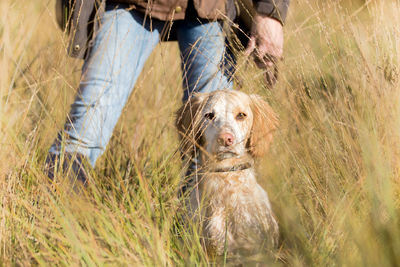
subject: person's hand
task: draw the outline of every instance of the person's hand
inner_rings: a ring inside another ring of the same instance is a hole
[[[281,23],[275,19],[268,17],[268,16],[256,14],[254,20],[251,31],[250,39],[247,47],[245,52],[247,56],[252,55],[256,63],[259,68],[265,68],[270,67],[275,65],[276,61],[282,58],[283,50],[283,27]]]

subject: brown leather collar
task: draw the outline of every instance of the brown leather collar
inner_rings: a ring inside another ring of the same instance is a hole
[[[254,164],[254,161],[250,155],[247,155],[240,158],[231,158],[213,163],[207,164],[203,167],[205,167],[205,172],[211,173],[214,172],[231,172],[240,171],[252,168]]]
[[[245,162],[233,166],[221,167],[217,167],[213,169],[209,170],[209,172],[231,172],[240,171],[252,168],[253,166],[253,162]]]

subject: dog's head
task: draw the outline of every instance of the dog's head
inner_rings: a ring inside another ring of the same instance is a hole
[[[220,160],[233,157],[239,157],[249,153],[254,157],[260,157],[265,154],[273,137],[273,132],[277,129],[278,121],[276,115],[268,104],[258,95],[250,95],[237,91],[231,91],[221,90],[210,93],[197,94],[191,97],[177,112],[176,125],[181,138],[181,150],[185,155],[192,156],[195,146],[202,147],[208,156]]]

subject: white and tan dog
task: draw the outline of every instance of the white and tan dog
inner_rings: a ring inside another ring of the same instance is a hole
[[[202,234],[207,251],[213,254],[221,255],[226,251],[234,253],[243,251],[247,253],[255,252],[265,248],[271,248],[277,245],[278,231],[278,225],[273,215],[267,194],[257,182],[254,169],[254,159],[260,157],[266,153],[278,123],[276,116],[268,104],[256,95],[250,95],[237,91],[220,90],[210,93],[194,95],[177,113],[176,125],[181,138],[181,150],[187,159],[198,158],[200,167],[196,173],[192,175],[188,187],[188,195],[187,207],[190,218],[201,224]]]

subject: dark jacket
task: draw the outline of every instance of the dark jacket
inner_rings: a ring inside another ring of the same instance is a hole
[[[194,6],[194,11],[198,18],[212,20],[221,20],[227,17],[233,20],[237,13],[238,7],[242,4],[238,1],[249,2],[252,0],[114,0],[114,2],[129,4],[133,8],[148,15],[153,18],[166,21],[173,20],[181,20],[191,14],[189,11],[191,5]],[[105,0],[57,0],[57,15],[60,25],[67,30],[71,39],[69,44],[68,51],[71,57],[84,58],[92,44],[97,28],[99,24],[101,15],[104,10]],[[290,0],[253,0],[253,5],[256,12],[276,19],[283,24],[285,20]]]

